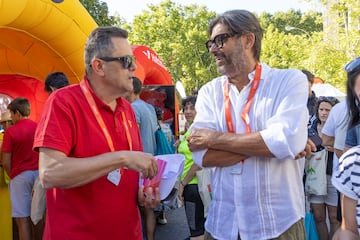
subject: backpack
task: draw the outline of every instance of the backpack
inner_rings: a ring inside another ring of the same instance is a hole
[[[167,138],[160,125],[159,126],[155,133],[156,145],[157,145],[156,154],[156,155],[173,154],[175,153],[174,149],[170,144],[167,139]]]

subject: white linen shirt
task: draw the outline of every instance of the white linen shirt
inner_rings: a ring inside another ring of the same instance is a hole
[[[304,195],[302,179],[304,170],[304,159],[294,160],[295,156],[304,149],[307,138],[307,130],[308,112],[307,108],[308,84],[306,76],[296,69],[282,70],[270,68],[266,64],[262,64],[261,80],[249,113],[251,131],[260,133],[266,144],[275,157],[271,158],[252,156],[245,160],[242,174],[234,174],[241,165],[241,163],[228,167],[216,167],[212,173],[212,200],[205,226],[206,230],[215,238],[221,240],[237,240],[239,234],[242,240],[267,239],[278,237],[300,219],[304,217],[305,211]],[[203,86],[200,90],[197,98],[196,109],[197,114],[191,128],[204,128],[227,132],[224,104],[224,85],[228,83],[228,77],[221,76]],[[254,71],[249,76],[250,82],[240,93],[234,84],[230,84],[229,93],[233,123],[237,134],[242,134],[246,132],[244,123],[241,119],[241,114],[247,99],[254,76]],[[201,166],[203,156],[207,150],[193,151],[193,157],[196,163]]]

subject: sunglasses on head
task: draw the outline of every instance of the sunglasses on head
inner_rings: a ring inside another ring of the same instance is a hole
[[[352,72],[353,71],[360,66],[360,57],[357,58],[351,61],[347,64],[346,65],[344,68],[344,70],[348,73]]]
[[[126,55],[128,56],[118,57],[100,57],[98,58],[106,62],[108,62],[117,61],[121,63],[124,69],[129,69],[134,66],[135,60],[136,62],[135,56],[134,56]]]
[[[339,102],[339,101],[336,97],[326,96],[321,96],[318,98],[318,102],[324,101],[329,102],[334,104]]]
[[[207,40],[205,44],[208,51],[209,51],[213,44],[215,44],[216,48],[222,48],[227,39],[228,39],[237,35],[239,35],[239,33],[223,33],[225,34],[220,34],[216,36],[215,36],[213,40]]]

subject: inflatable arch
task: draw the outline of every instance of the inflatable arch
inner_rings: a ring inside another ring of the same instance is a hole
[[[48,96],[44,90],[44,80],[49,73],[55,71],[62,71],[67,75],[71,83],[77,83],[83,78],[84,72],[83,54],[86,38],[97,25],[87,11],[78,0],[0,0],[0,93],[15,98],[22,95],[30,100],[32,108],[30,118],[38,120],[44,103]],[[134,74],[141,79],[145,85],[173,85],[172,79],[164,66],[154,51],[144,46],[133,46],[134,55],[137,59],[137,69]],[[12,239],[10,213],[7,188],[0,183],[0,240]],[[179,107],[175,103],[176,113]]]

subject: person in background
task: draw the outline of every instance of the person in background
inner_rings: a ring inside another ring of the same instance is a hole
[[[181,180],[178,194],[180,199],[182,199],[184,203],[186,215],[190,233],[190,240],[200,240],[204,239],[204,232],[205,230],[204,225],[205,221],[204,214],[204,206],[199,193],[198,188],[198,180],[196,174],[197,171],[202,170],[199,166],[195,164],[193,159],[192,154],[189,148],[187,139],[190,134],[190,130],[188,130],[180,141],[178,148],[178,153],[185,155],[185,160],[184,169],[181,176],[180,180]],[[190,126],[191,125],[196,115],[195,104],[196,100],[196,96],[188,96],[182,100],[182,108],[186,119]]]
[[[157,116],[158,122],[162,130],[166,136],[167,139],[169,144],[172,146],[174,145],[174,135],[169,125],[163,122],[163,110],[159,107],[155,107],[156,114]],[[175,153],[175,148],[174,151]]]
[[[310,206],[313,212],[318,234],[320,240],[324,240],[331,239],[333,235],[339,226],[339,222],[337,219],[337,214],[338,194],[335,188],[331,183],[331,178],[333,170],[333,161],[334,151],[332,147],[326,147],[327,155],[327,159],[326,160],[327,164],[326,168],[327,190],[327,195],[314,195],[312,194],[309,196]],[[332,107],[336,105],[339,101],[334,97],[326,97],[320,96],[315,106],[315,119],[310,127],[309,131],[312,130],[312,132],[321,137],[322,137],[322,129],[326,122]],[[317,146],[317,151],[320,151],[324,149],[320,142]],[[327,215],[329,220],[330,226],[330,233],[328,229],[326,222],[326,217]]]
[[[30,110],[30,104],[28,99],[19,97],[13,100],[7,107],[10,112],[11,118],[14,124],[5,131],[3,142],[1,149],[2,153],[2,164],[5,170],[11,179],[9,185],[12,210],[12,216],[15,220],[17,227],[20,240],[30,240],[32,237],[32,229],[33,227],[30,218],[30,214],[32,194],[33,185],[38,175],[38,167],[39,155],[31,149],[34,139],[35,130],[38,124],[30,119],[29,120]]]
[[[317,98],[314,91],[312,91],[312,87],[314,83],[314,76],[310,71],[306,70],[303,69],[302,72],[306,75],[308,82],[308,89],[309,93],[308,97],[307,106],[309,113],[309,124],[310,126],[315,119],[315,113],[314,109],[317,101]]]
[[[133,88],[128,97],[129,102],[130,102],[135,114],[137,126],[139,127],[144,152],[154,155],[156,154],[156,148],[157,148],[155,136],[155,132],[158,128],[157,118],[156,114],[155,109],[152,105],[147,103],[140,98],[140,94],[142,90],[142,84],[141,80],[136,77],[133,77]],[[144,208],[141,207],[145,228],[145,234],[147,240],[155,240],[156,217],[154,209]]]
[[[359,198],[360,186],[360,145],[352,148],[346,152],[342,155],[339,161],[339,165],[334,172],[332,179],[332,183],[341,194],[341,199],[342,219],[340,228],[336,231],[332,240],[360,240],[360,196]]]
[[[139,173],[146,178],[151,178],[157,174],[157,163],[153,155],[143,152],[139,130],[136,125],[136,118],[129,102],[124,98],[132,89],[132,79],[136,66],[135,60],[128,39],[128,32],[118,27],[98,27],[91,32],[86,42],[84,58],[85,74],[84,78],[80,83],[59,89],[51,94],[46,102],[35,134],[34,147],[40,154],[39,169],[40,181],[46,189],[46,201],[47,211],[44,235],[43,240],[82,239],[129,239],[138,240],[142,239],[141,220],[138,205],[153,208],[159,204],[160,200],[159,188],[154,196],[152,187],[145,190],[139,186]]]
[[[2,144],[5,131],[11,126],[13,125],[10,112],[11,111],[7,110],[1,113],[0,123],[2,130],[1,128],[0,135],[0,149],[1,149]],[[3,213],[0,217],[7,220],[10,219],[12,220],[12,228],[13,240],[17,240],[19,239],[17,226],[14,218],[11,218],[10,199],[10,195],[2,204],[2,205],[5,209],[6,205],[5,204],[9,205],[10,212],[10,216],[8,216],[6,211],[2,211]],[[10,181],[10,179],[8,175],[4,169],[1,163],[2,161],[2,154],[0,150],[0,176],[4,179],[0,179],[0,183],[3,182],[4,184],[1,194],[6,195],[8,195],[8,185]],[[4,226],[3,229],[0,229],[0,232],[9,231]]]
[[[260,63],[261,44],[263,32],[258,20],[252,13],[246,10],[230,10],[216,17],[210,24],[208,31],[210,38],[206,43],[206,47],[215,60],[218,72],[222,75],[204,85],[199,91],[196,104],[196,116],[191,128],[191,133],[187,140],[196,165],[213,168],[211,177],[212,199],[205,225],[205,239],[272,239],[301,240],[305,239],[304,219],[305,207],[303,184],[302,180],[304,169],[304,156],[316,147],[311,142],[307,142],[308,109],[306,105],[308,97],[308,86],[305,75],[299,70],[293,69],[286,70],[271,68],[264,63]]]
[[[33,216],[41,215],[44,216],[46,207],[45,202],[41,200],[44,199],[46,194],[44,189],[41,185],[39,178],[37,178],[34,185],[33,192],[33,199],[31,207],[31,216],[32,220],[35,225],[35,230],[37,233],[38,239],[42,239],[44,228],[44,218],[34,221]],[[68,86],[69,82],[67,76],[62,72],[52,72],[46,77],[45,82],[45,86],[44,90],[50,95],[55,91],[61,88]]]
[[[360,145],[360,57],[350,62],[345,66],[345,70],[347,73],[348,82],[347,80],[347,97],[346,99],[349,110],[349,117],[350,115],[349,125],[346,137],[345,144],[345,151],[354,146]]]
[[[62,72],[52,72],[46,77],[45,82],[45,86],[44,90],[49,93],[49,95],[56,90],[69,85],[69,81],[66,75]]]

